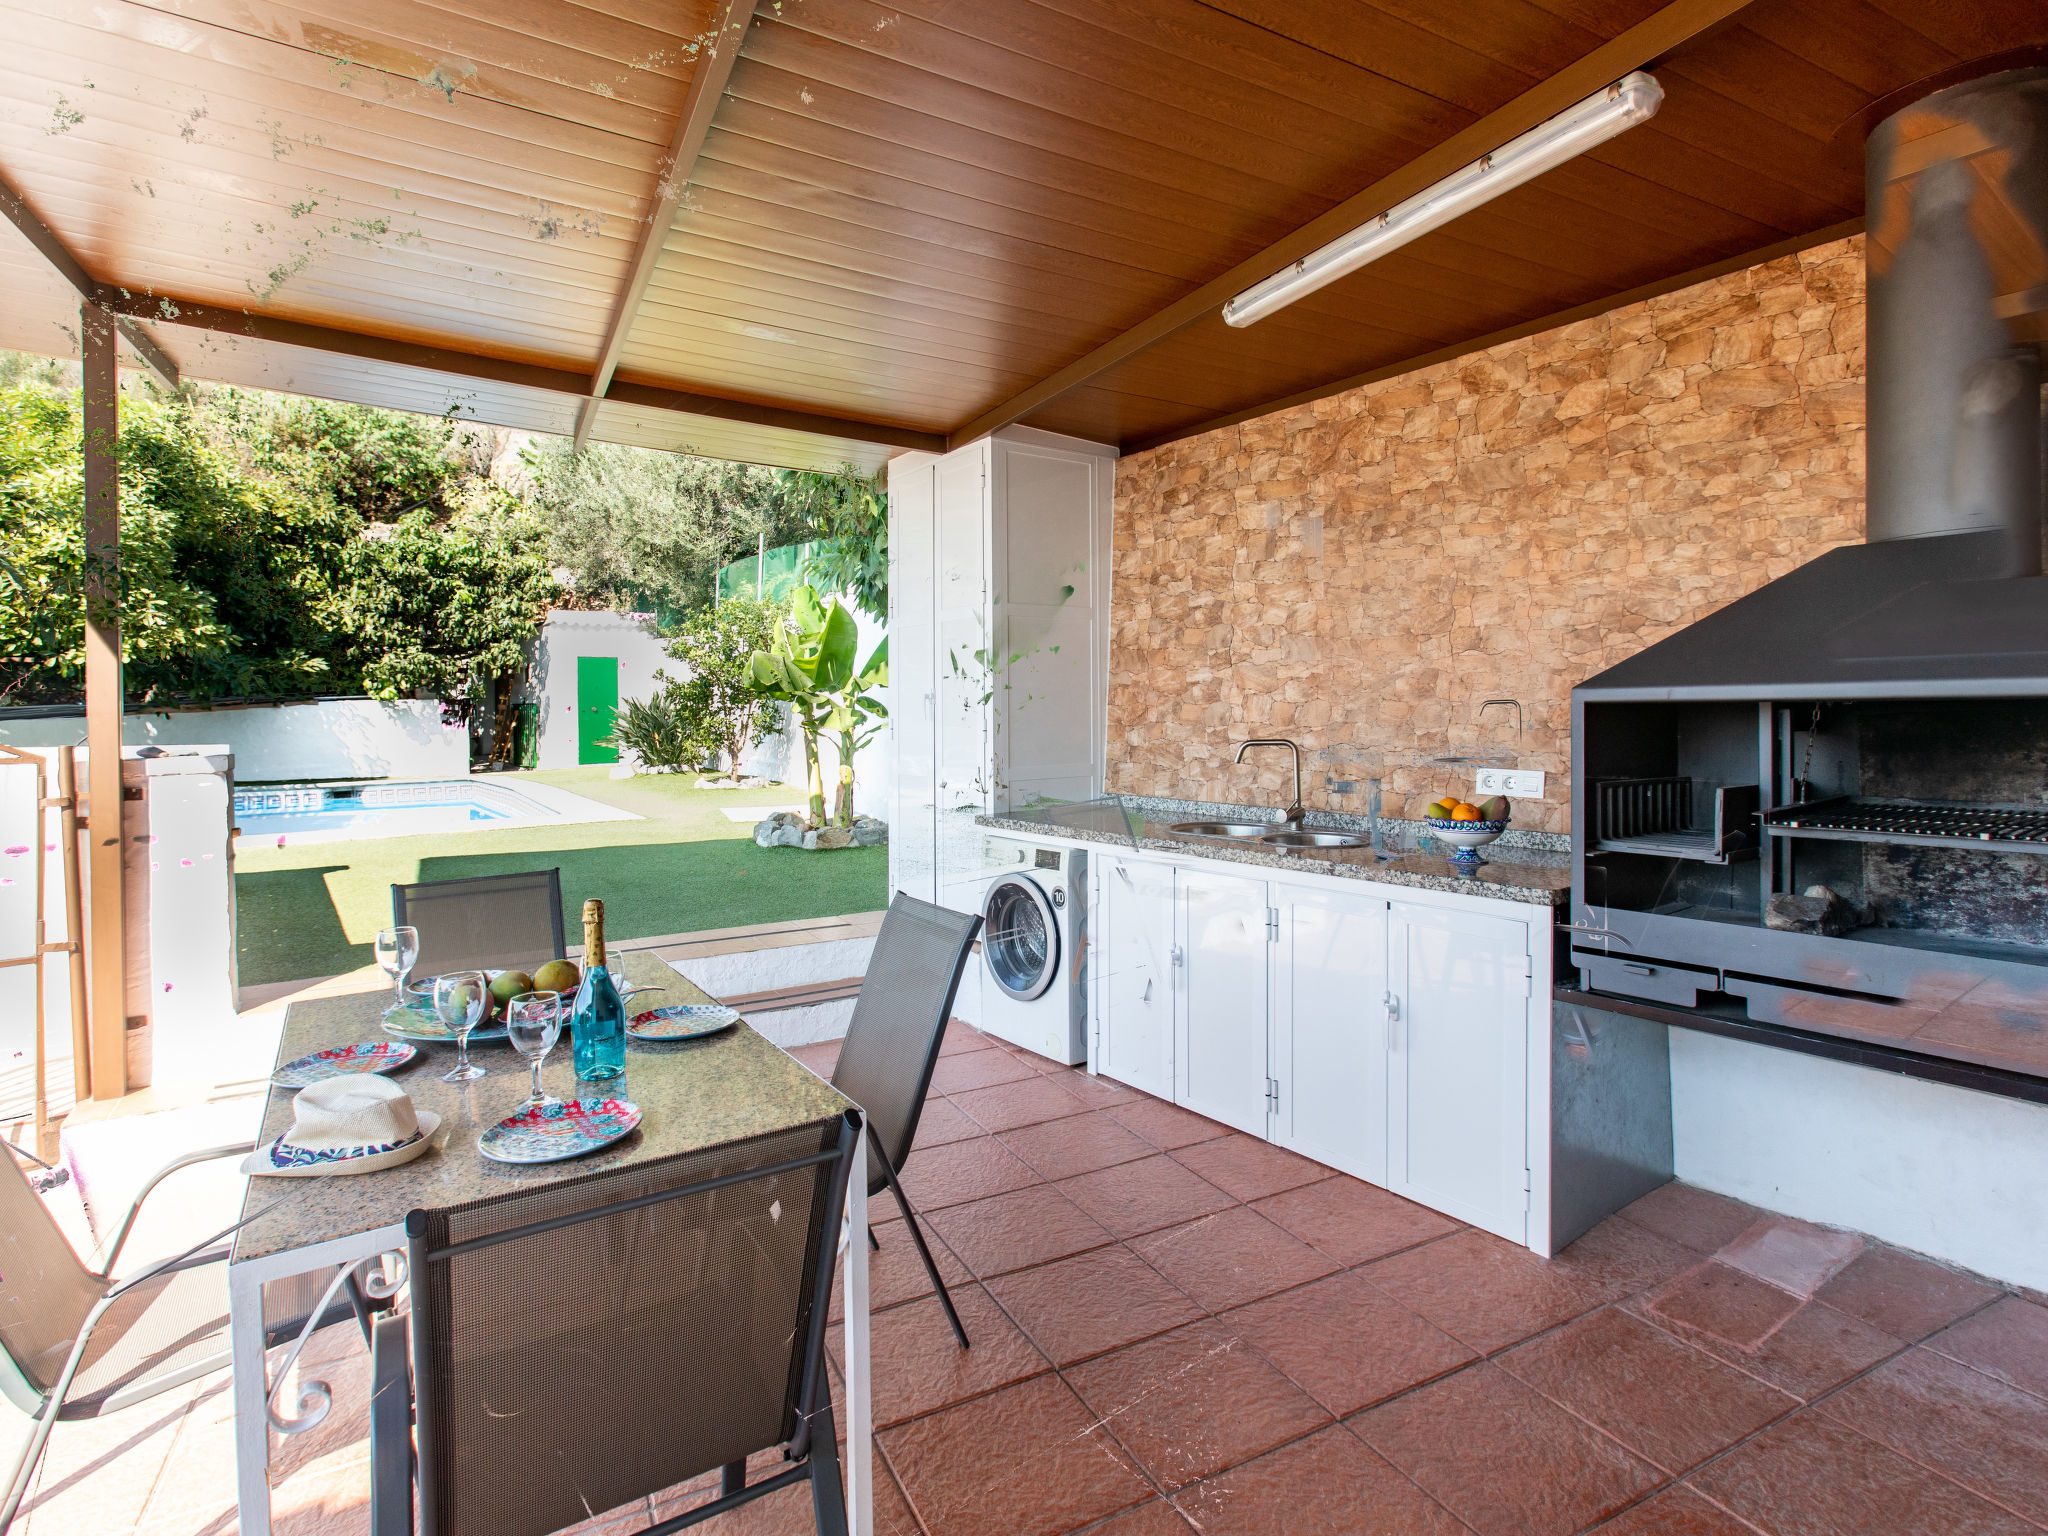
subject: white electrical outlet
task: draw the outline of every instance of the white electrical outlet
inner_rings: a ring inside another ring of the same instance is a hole
[[[1542,799],[1544,792],[1545,772],[1535,770],[1481,769],[1476,772],[1476,793],[1484,795],[1503,795],[1512,799]]]

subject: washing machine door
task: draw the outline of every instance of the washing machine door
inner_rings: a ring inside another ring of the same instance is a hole
[[[1039,884],[1024,875],[999,877],[991,886],[984,903],[981,942],[989,976],[1010,997],[1026,1001],[1036,999],[1048,990],[1057,974],[1060,961],[1058,935],[1053,909]]]

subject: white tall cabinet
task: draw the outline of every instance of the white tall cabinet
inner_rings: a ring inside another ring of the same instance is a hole
[[[892,888],[950,905],[978,904],[982,874],[974,816],[1051,800],[1080,800],[1101,794],[1104,775],[1113,447],[1014,426],[948,454],[903,454],[889,463],[891,794],[890,872]]]

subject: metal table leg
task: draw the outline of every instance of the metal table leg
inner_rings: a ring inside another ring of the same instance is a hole
[[[864,1157],[856,1156],[854,1175],[848,1182],[849,1237],[845,1263],[845,1328],[844,1339],[848,1428],[846,1497],[852,1536],[873,1536],[873,1484],[867,1194]]]

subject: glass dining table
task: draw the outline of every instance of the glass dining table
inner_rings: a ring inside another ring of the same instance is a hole
[[[571,1161],[516,1166],[488,1160],[477,1151],[478,1136],[519,1107],[530,1087],[526,1063],[502,1043],[471,1041],[471,1058],[488,1066],[488,1076],[461,1083],[442,1079],[454,1047],[428,1046],[392,1075],[419,1109],[440,1115],[431,1150],[411,1162],[352,1176],[250,1178],[228,1268],[240,1531],[246,1536],[269,1536],[269,1467],[274,1437],[309,1430],[326,1413],[327,1388],[293,1373],[298,1349],[349,1278],[371,1297],[391,1296],[401,1284],[406,1214],[416,1208],[445,1207],[735,1142],[839,1114],[851,1102],[742,1021],[719,1035],[677,1044],[629,1044],[625,1076],[580,1092],[631,1100],[643,1112],[639,1127],[619,1141]],[[844,1274],[848,1516],[854,1536],[873,1531],[866,1181],[849,1183]],[[281,1065],[313,1052],[386,1038],[380,1025],[391,994],[382,991],[298,1001],[287,1008],[277,1061]],[[328,1276],[326,1295],[294,1342],[265,1350],[264,1283],[310,1274]],[[611,970],[631,986],[665,989],[648,1004],[714,1001],[652,953],[614,952]],[[271,1087],[258,1146],[266,1145],[292,1125],[292,1090]],[[563,1098],[574,1093],[566,1034],[545,1069],[550,1093]]]

